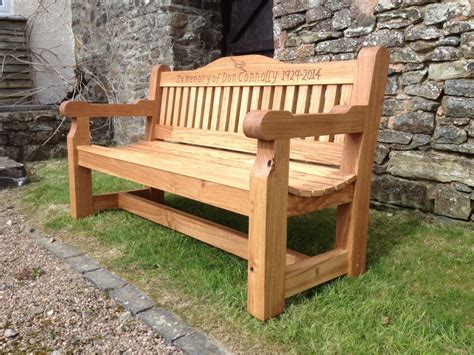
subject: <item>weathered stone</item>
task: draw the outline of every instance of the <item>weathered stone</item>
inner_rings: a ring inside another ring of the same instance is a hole
[[[339,11],[338,11],[333,14],[332,21],[332,26],[334,30],[342,30],[350,26],[351,24],[351,14],[349,9],[343,9]]]
[[[310,56],[314,55],[314,44],[304,44],[300,46],[296,49],[297,58],[311,57]]]
[[[378,144],[376,149],[375,158],[375,162],[378,164],[383,164],[390,151],[390,150],[387,146],[380,144]]]
[[[455,152],[467,154],[474,154],[474,139],[468,139],[468,141],[464,143],[460,144],[441,144],[433,143],[432,146],[435,149],[439,150]]]
[[[393,63],[417,63],[422,61],[421,59],[416,53],[409,49],[405,48],[392,48],[390,51],[390,62]]]
[[[404,101],[391,98],[389,99],[385,99],[383,104],[382,115],[387,116],[395,115],[399,111],[403,110],[404,106],[403,107],[403,102]]]
[[[413,134],[409,133],[401,132],[386,130],[380,130],[379,132],[379,136],[378,141],[382,143],[391,143],[406,144],[410,143],[411,140],[413,136]]]
[[[375,23],[371,23],[373,24],[365,25],[358,25],[356,24],[351,26],[344,31],[344,35],[347,37],[357,37],[371,33],[373,31]]]
[[[386,172],[386,165],[382,165],[374,164],[373,167],[373,172],[376,174],[385,174]]]
[[[416,71],[406,72],[402,74],[402,83],[405,85],[410,85],[419,83],[425,78],[427,73],[427,69],[425,69],[420,71]]]
[[[335,61],[339,61],[352,60],[356,59],[356,54],[354,53],[341,53],[337,54],[333,54],[331,57],[331,60]]]
[[[415,96],[411,98],[408,104],[408,109],[412,111],[416,111],[420,110],[425,111],[436,111],[436,109],[440,106],[439,102]]]
[[[275,59],[282,61],[291,61],[296,59],[297,57],[296,50],[293,48],[279,48],[275,50]]]
[[[436,127],[433,137],[433,142],[436,143],[461,144],[467,140],[467,133],[465,130],[458,128],[454,126],[449,125],[447,126],[440,126]]]
[[[436,47],[432,52],[428,54],[424,57],[424,61],[451,61],[459,59],[460,55],[460,51],[456,48],[452,47]]]
[[[443,84],[431,81],[426,81],[422,83],[406,86],[404,89],[405,93],[412,96],[420,96],[429,99],[436,100],[440,96],[443,89]]]
[[[434,127],[434,114],[426,112],[409,112],[398,116],[396,116],[391,124],[389,124],[389,128],[399,131],[414,133],[426,134],[428,135],[432,134]]]
[[[281,27],[282,30],[289,29],[293,28],[300,24],[304,23],[306,21],[304,16],[300,14],[293,14],[281,17],[280,23]]]
[[[411,151],[400,152],[396,151],[390,152],[390,159],[388,163],[387,171],[393,175],[404,177],[443,182],[460,182],[470,186],[474,186],[474,160],[439,153]]]
[[[404,71],[406,72],[415,70],[419,70],[425,67],[423,63],[406,63],[404,67]]]
[[[316,45],[316,53],[333,53],[350,52],[354,51],[358,44],[357,40],[350,38],[341,38],[339,39],[321,42]]]
[[[435,2],[438,0],[403,0],[403,5],[406,6],[418,5],[422,5]]]
[[[119,302],[123,307],[129,311],[134,315],[141,312],[148,310],[154,306],[154,301],[150,297],[131,285],[126,285],[125,287],[113,289],[110,293],[111,298]]]
[[[227,353],[221,349],[208,338],[204,333],[198,331],[194,331],[184,336],[176,339],[173,343],[186,354],[195,354],[218,355],[224,355]]]
[[[465,98],[449,96],[444,96],[442,102],[442,103],[446,116],[453,117],[465,117],[474,118],[474,98]]]
[[[449,36],[451,37],[446,37],[442,38],[435,42],[435,45],[438,46],[451,46],[455,47],[459,45],[460,43],[460,38],[456,36]]]
[[[86,256],[74,256],[76,257],[71,257],[64,260],[70,265],[70,266],[78,272],[81,273],[89,272],[90,271],[97,270],[101,268],[101,266],[98,262],[91,258]]]
[[[429,198],[429,184],[397,178],[389,175],[384,175],[382,176],[374,176],[372,180],[371,189],[371,198],[380,201],[400,206],[420,209],[424,211],[433,211],[433,203]]]
[[[52,242],[54,243],[48,242],[44,243],[43,246],[45,247],[51,252],[62,259],[66,259],[72,257],[81,255],[81,253],[75,249],[59,241]]]
[[[138,318],[142,320],[161,336],[169,343],[173,342],[174,340],[184,336],[192,331],[191,327],[183,323],[175,314],[165,310],[161,309],[154,308],[147,311],[138,314]]]
[[[310,9],[306,12],[306,22],[308,23],[318,21],[329,18],[332,16],[332,12],[324,7],[322,6],[317,6]]]
[[[450,95],[459,96],[474,97],[474,79],[459,79],[457,80],[446,80],[445,85],[445,94]]]
[[[466,193],[470,193],[474,190],[473,189],[466,185],[458,182],[454,182],[453,184],[452,182],[452,186],[458,191]]]
[[[398,90],[400,86],[400,76],[398,75],[391,75],[393,76],[389,76],[386,84],[385,91],[385,95],[396,95]]]
[[[273,8],[273,13],[276,18],[281,16],[299,12],[307,10],[314,6],[318,6],[319,2],[304,0],[287,0],[281,2]]]
[[[435,42],[419,41],[413,41],[415,42],[410,42],[409,45],[410,49],[411,49],[416,52],[426,52],[431,50],[436,47],[436,43]]]
[[[461,49],[462,53],[465,58],[474,58],[474,32],[471,32],[467,33],[463,33],[461,36]]]
[[[381,14],[377,16],[378,21],[377,26],[378,29],[383,29],[385,28],[390,29],[394,29],[406,27],[419,21],[422,17],[421,12],[416,8],[407,8],[403,9],[392,11]]]
[[[437,214],[463,220],[468,220],[471,213],[471,203],[469,194],[460,192],[456,190],[453,186],[444,184],[440,184],[434,189],[435,199],[434,212]]]
[[[461,78],[466,78],[472,76],[474,72],[474,61],[468,61],[461,60],[453,62],[445,63],[434,63],[430,64],[429,69],[429,79],[436,80],[443,80]]]
[[[469,0],[459,0],[454,2],[440,3],[427,5],[425,9],[424,22],[426,25],[430,25],[440,23],[445,21],[456,16],[464,15],[465,16],[469,16],[470,7]]]
[[[466,21],[451,20],[443,24],[443,30],[445,35],[456,34],[458,34],[474,30],[474,20]]]
[[[399,8],[402,3],[402,0],[378,0],[374,10],[376,14],[377,13],[383,12],[385,11]]]
[[[301,45],[302,43],[302,41],[300,37],[288,37],[285,44],[286,47],[297,47]]]
[[[392,143],[391,148],[397,150],[413,150],[417,148],[423,148],[428,145],[431,141],[431,137],[430,135],[418,134],[414,134],[412,140],[408,145],[400,144],[393,144]]]
[[[471,119],[470,124],[466,129],[469,137],[474,137],[474,120],[472,120]]]
[[[378,46],[393,47],[402,46],[404,42],[403,35],[401,31],[392,30],[394,31],[386,30],[382,30],[370,34],[362,39],[362,43],[361,43],[363,47],[372,46]]]
[[[87,279],[88,279],[100,289],[103,291],[107,291],[125,286],[126,283],[120,278],[107,270],[103,269],[98,269],[84,274]]]
[[[326,31],[317,32],[307,31],[301,31],[299,35],[299,38],[305,43],[310,43],[319,42],[323,40],[337,38],[342,37],[342,32]]]
[[[441,37],[441,33],[439,29],[434,26],[430,26],[418,25],[405,30],[405,39],[409,41],[422,40],[429,40],[436,39],[440,37]]]
[[[353,0],[322,0],[322,5],[323,5],[327,8],[333,11],[335,11],[351,6]]]

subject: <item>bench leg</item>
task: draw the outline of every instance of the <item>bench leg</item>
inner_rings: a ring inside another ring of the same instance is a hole
[[[366,265],[367,240],[368,224],[369,200],[355,199],[350,203],[339,205],[337,209],[336,228],[336,247],[344,249],[348,251],[348,275],[353,276],[357,276],[361,274],[365,271]]]
[[[79,119],[72,119],[71,128],[67,138],[68,158],[69,190],[70,190],[70,197],[71,217],[74,219],[84,218],[93,213],[92,181],[91,170],[78,165],[78,156],[76,147],[79,145],[85,145],[89,144],[89,121],[86,117]]]
[[[288,159],[288,154],[289,142],[259,142],[256,163],[252,172],[250,188],[250,198],[253,206],[249,219],[248,278],[248,310],[250,314],[261,320],[266,320],[283,312],[285,303],[284,290],[287,231],[288,176]]]

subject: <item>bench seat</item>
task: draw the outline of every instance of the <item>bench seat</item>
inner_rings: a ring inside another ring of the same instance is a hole
[[[93,145],[78,146],[78,165],[109,173],[108,165],[112,165],[121,170],[128,170],[131,164],[151,169],[150,173],[156,170],[160,170],[242,190],[249,191],[251,170],[255,161],[255,154],[217,149],[208,147],[192,146],[191,150],[189,145],[162,141],[142,141],[118,148]],[[355,174],[342,173],[337,167],[291,161],[289,177],[289,193],[296,196],[306,197],[323,196],[342,189],[354,182],[356,178]]]

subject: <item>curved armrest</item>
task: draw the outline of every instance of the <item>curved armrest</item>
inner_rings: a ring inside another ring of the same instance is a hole
[[[73,101],[66,101],[61,104],[59,110],[61,115],[68,117],[93,117],[122,116],[153,116],[154,100],[138,100],[132,104],[101,104]]]
[[[368,106],[362,105],[355,106],[336,106],[328,113],[306,114],[293,114],[287,111],[260,111],[262,110],[250,111],[246,116],[244,122],[244,132],[247,137],[263,140],[288,139],[292,138],[314,136],[364,132],[365,128]]]

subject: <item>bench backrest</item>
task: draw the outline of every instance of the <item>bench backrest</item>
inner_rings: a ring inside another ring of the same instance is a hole
[[[371,88],[370,81],[375,80],[373,73],[361,73],[363,67],[375,67],[375,58],[369,63],[362,63],[363,59],[355,61],[289,64],[258,55],[246,55],[235,57],[223,57],[197,70],[185,71],[169,71],[168,67],[159,66],[152,77],[151,92],[160,103],[159,112],[152,122],[153,126],[149,139],[158,139],[238,150],[251,151],[255,144],[254,140],[246,139],[242,132],[245,115],[251,110],[263,109],[287,110],[293,113],[312,113],[329,112],[335,105],[368,104]],[[292,152],[296,151],[301,154],[292,154],[292,158],[315,161],[330,164],[340,164],[344,135],[306,138],[292,141]],[[329,157],[314,156],[315,145],[327,145]],[[366,91],[363,95],[353,95],[356,89]],[[364,57],[376,56],[372,52]],[[337,157],[339,151],[339,161],[334,161]]]

